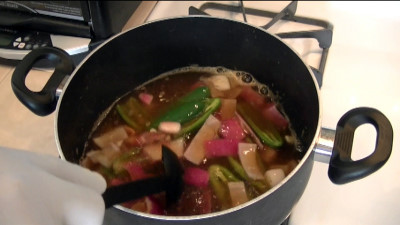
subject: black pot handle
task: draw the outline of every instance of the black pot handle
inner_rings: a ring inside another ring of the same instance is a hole
[[[45,116],[51,113],[55,110],[57,102],[56,90],[65,77],[71,74],[75,68],[75,66],[72,59],[67,52],[61,49],[53,47],[44,47],[33,50],[25,56],[21,62],[16,67],[12,76],[12,89],[19,100],[29,109],[34,113],[41,116]],[[28,89],[25,83],[25,79],[35,63],[42,59],[46,59],[54,63],[55,63],[55,68],[53,73],[41,91],[37,92],[34,92]]]
[[[375,109],[371,108],[361,107],[349,111],[340,119],[337,125],[335,139],[328,171],[328,175],[332,182],[336,184],[344,184],[364,177],[376,171],[384,165],[389,158],[392,150],[393,136],[393,130],[390,122],[382,113]],[[365,158],[355,161],[351,160],[351,154],[355,130],[359,126],[366,123],[372,124],[375,128],[377,132],[376,145],[374,152]]]

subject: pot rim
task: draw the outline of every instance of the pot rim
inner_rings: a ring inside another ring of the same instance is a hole
[[[305,66],[313,80],[318,100],[319,113],[318,118],[317,128],[311,143],[309,147],[297,166],[278,184],[261,195],[245,203],[222,211],[200,215],[188,216],[165,216],[139,212],[124,207],[119,205],[113,206],[116,208],[125,212],[147,218],[150,218],[159,220],[182,221],[202,219],[228,214],[246,207],[265,198],[279,188],[294,176],[313,152],[314,147],[318,140],[321,129],[321,125],[322,109],[320,89],[317,81],[309,65],[306,64],[297,51],[285,43],[281,38],[276,35],[271,33],[264,29],[244,22],[236,20],[203,15],[190,15],[188,16],[170,17],[147,22],[114,35],[106,40],[84,58],[75,69],[67,80],[59,97],[56,108],[56,114],[54,118],[54,128],[57,150],[62,160],[66,160],[61,147],[58,136],[58,115],[60,106],[65,92],[76,73],[85,62],[102,47],[118,37],[134,29],[154,23],[170,20],[176,20],[190,18],[205,18],[219,20],[226,20],[250,26],[271,35],[279,40],[291,50],[292,50]]]

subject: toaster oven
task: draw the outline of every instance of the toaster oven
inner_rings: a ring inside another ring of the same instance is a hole
[[[45,46],[51,46],[58,47],[65,50],[71,55],[75,62],[78,62],[99,44],[111,36],[119,32],[136,11],[139,10],[141,5],[145,1],[0,1],[0,63],[5,64],[15,64],[33,49]]]

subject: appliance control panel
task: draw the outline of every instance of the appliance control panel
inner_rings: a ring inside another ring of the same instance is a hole
[[[49,46],[53,46],[52,45],[50,37],[50,34],[46,33],[38,32],[29,32],[31,33],[23,32],[19,32],[11,30],[3,29],[0,28],[0,48],[16,50],[28,50],[35,49],[39,47]]]
[[[82,53],[89,51],[89,46],[91,39],[87,38],[75,37],[71,36],[59,35],[50,34],[50,33],[34,31],[35,32],[23,31],[19,31],[12,29],[4,28],[0,27],[0,58],[12,60],[22,60],[24,56],[34,49],[47,46],[52,47],[57,47],[63,49],[71,55]]]

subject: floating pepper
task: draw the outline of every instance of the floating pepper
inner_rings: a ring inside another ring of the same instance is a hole
[[[203,86],[195,89],[179,99],[178,98],[178,103],[190,102],[194,101],[203,100],[211,97],[209,88],[205,86]]]
[[[209,99],[205,100],[207,106],[205,109],[203,114],[197,118],[194,119],[184,124],[181,129],[179,133],[175,135],[175,139],[183,135],[193,132],[197,130],[202,126],[209,116],[213,113],[220,107],[221,103],[221,99],[217,98],[212,98],[214,99]]]
[[[124,104],[120,104],[116,105],[116,109],[119,114],[124,121],[136,131],[141,131],[146,125],[149,121],[148,116],[148,114],[141,104],[134,98],[130,97]]]
[[[242,103],[243,104],[237,104],[237,109],[239,113],[252,129],[256,135],[260,138],[261,142],[273,148],[279,148],[283,143],[283,139],[277,129],[271,124],[266,121],[261,124],[253,120],[252,116],[246,113],[247,112],[251,112],[250,106],[247,105]]]
[[[228,161],[233,170],[242,180],[247,181],[250,185],[254,186],[257,190],[261,192],[265,192],[268,188],[268,184],[267,186],[264,182],[257,180],[253,180],[249,178],[241,164],[236,160],[232,157],[228,157]]]
[[[221,204],[222,209],[226,209],[231,207],[230,195],[228,190],[227,183],[231,181],[239,181],[231,172],[224,167],[219,165],[212,165],[208,168],[209,176],[210,176],[209,180],[215,194],[217,198]]]
[[[164,114],[153,122],[150,127],[153,128],[157,128],[160,123],[165,121],[174,122],[184,123],[189,121],[195,118],[200,114],[203,112],[206,107],[208,101],[206,100],[199,100],[201,101],[197,101],[185,102],[170,110],[166,113]]]

